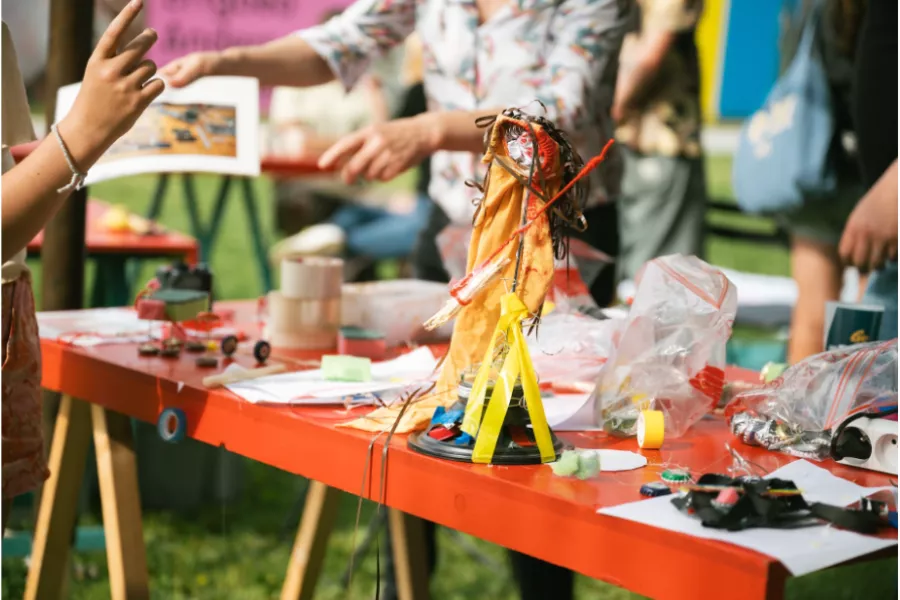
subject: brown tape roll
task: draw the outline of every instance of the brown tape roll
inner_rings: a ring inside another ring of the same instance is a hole
[[[340,297],[343,280],[343,261],[337,258],[317,257],[298,257],[281,260],[281,292],[284,297],[295,299],[328,299]]]

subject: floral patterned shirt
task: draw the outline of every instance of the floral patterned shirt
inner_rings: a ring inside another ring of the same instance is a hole
[[[358,0],[343,13],[325,24],[297,33],[325,59],[348,90],[352,88],[372,60],[403,41],[415,30],[423,41],[424,83],[430,110],[469,111],[517,106],[539,115],[538,99],[547,109],[546,116],[567,133],[585,161],[598,154],[613,132],[610,112],[615,85],[621,43],[632,16],[633,0],[512,0],[481,25],[476,0]],[[482,181],[486,171],[480,156],[471,153],[440,151],[433,156],[430,195],[456,224],[471,223],[477,191],[465,185],[466,180]],[[589,207],[618,195],[621,166],[619,155],[614,152],[606,164],[592,173]]]

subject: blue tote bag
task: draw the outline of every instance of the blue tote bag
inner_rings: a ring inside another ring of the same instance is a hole
[[[837,182],[830,158],[830,151],[835,129],[832,113],[831,96],[827,75],[816,42],[822,2],[815,0],[805,24],[797,52],[788,68],[770,92],[762,108],[743,124],[733,164],[733,186],[737,202],[743,211],[754,213],[768,213],[789,210],[800,206],[805,199],[826,196],[835,192]]]

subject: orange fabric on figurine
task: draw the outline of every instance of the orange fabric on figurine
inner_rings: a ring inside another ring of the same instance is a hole
[[[378,410],[344,425],[368,431],[386,431],[395,426],[396,434],[414,431],[427,424],[438,406],[449,406],[457,401],[457,389],[462,373],[482,361],[500,317],[500,298],[508,292],[515,292],[533,316],[539,315],[554,276],[554,258],[564,258],[567,250],[566,227],[585,226],[579,208],[586,190],[577,181],[600,163],[603,154],[585,168],[563,133],[545,119],[531,117],[516,109],[509,109],[496,117],[491,117],[480,124],[490,127],[485,136],[486,151],[482,162],[490,164],[482,189],[483,196],[475,216],[467,264],[468,275],[451,289],[452,300],[425,325],[434,328],[455,317],[454,334],[436,386],[408,403],[404,410],[400,403]]]

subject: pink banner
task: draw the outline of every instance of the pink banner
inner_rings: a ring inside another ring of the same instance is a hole
[[[153,49],[153,59],[159,64],[164,64],[173,59],[195,51],[224,49],[233,46],[263,43],[297,30],[314,25],[319,22],[327,11],[349,5],[351,0],[148,0],[147,5],[147,25],[156,29],[159,34],[159,41]]]
[[[152,50],[152,59],[162,66],[176,58],[196,51],[219,50],[234,46],[249,45],[267,42],[290,33],[319,23],[328,11],[347,7],[352,0],[147,0],[147,26],[155,28],[159,35],[159,40]],[[268,102],[264,96],[264,106]]]

